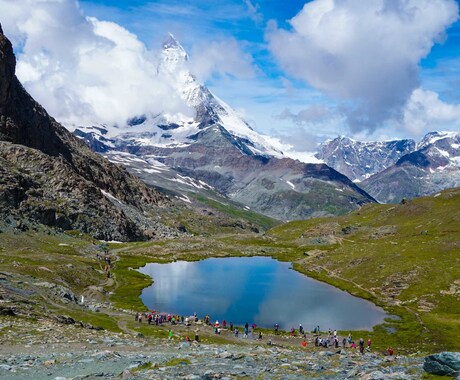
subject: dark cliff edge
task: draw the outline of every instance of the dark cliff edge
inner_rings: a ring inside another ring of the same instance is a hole
[[[15,75],[16,62],[11,43],[4,35],[0,25],[0,212],[3,222],[12,225],[30,226],[39,223],[68,230],[75,229],[103,240],[139,240],[169,233],[168,228],[162,225],[154,218],[156,209],[170,206],[170,200],[164,195],[146,185],[121,167],[115,165],[93,152],[83,143],[52,118],[26,91]]]

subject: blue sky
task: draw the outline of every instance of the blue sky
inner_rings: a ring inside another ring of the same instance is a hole
[[[42,0],[39,6],[32,0],[0,0],[0,21],[18,49],[19,74],[27,89],[47,107],[58,112],[83,113],[80,92],[94,91],[79,80],[88,76],[71,58],[99,41],[91,36],[93,25],[84,17],[94,17],[101,21],[110,21],[126,29],[144,44],[147,55],[160,49],[162,41],[169,32],[173,33],[188,52],[200,78],[207,84],[214,93],[235,108],[258,132],[279,137],[301,149],[313,149],[317,142],[340,134],[362,139],[405,137],[419,138],[430,130],[460,130],[460,23],[458,19],[458,0],[292,0],[288,1],[276,0],[191,0],[187,2],[176,0],[79,0],[80,16],[73,0]],[[59,65],[36,65],[42,56],[59,61]],[[64,93],[67,100],[65,110],[54,106]],[[127,53],[144,54],[143,48],[136,45],[128,48]],[[119,33],[115,26],[103,25],[104,33]],[[63,78],[68,78],[72,86],[55,86]],[[102,58],[93,66],[102,68],[101,77],[105,74]],[[102,86],[95,100],[105,99]],[[118,91],[111,86],[106,86],[112,95]],[[74,53],[65,55],[74,43]],[[43,26],[48,21],[50,28]]]
[[[257,70],[256,77],[251,79],[250,84],[243,87],[238,79],[214,75],[206,79],[207,83],[214,92],[236,108],[243,110],[244,115],[257,129],[270,134],[290,135],[295,129],[294,139],[300,133],[306,138],[322,139],[337,134],[354,135],[345,121],[336,118],[330,123],[319,126],[309,125],[293,125],[292,121],[277,119],[275,112],[281,114],[283,109],[287,108],[295,114],[312,103],[334,108],[338,106],[337,100],[281,68],[274,56],[267,47],[266,35],[267,25],[275,20],[279,29],[291,29],[289,21],[301,11],[306,2],[302,0],[281,1],[277,0],[230,0],[217,2],[210,0],[196,0],[185,3],[181,1],[163,1],[137,0],[128,2],[120,0],[86,0],[80,2],[85,13],[94,15],[99,18],[115,21],[134,33],[145,43],[152,48],[158,45],[166,32],[174,33],[189,52],[193,52],[193,46],[199,41],[203,43],[217,39],[233,38],[241,43],[244,50],[249,53]],[[419,61],[421,86],[425,89],[435,91],[442,102],[460,103],[460,56],[460,24],[458,20],[446,30],[446,39],[441,43],[435,43],[429,55]],[[377,127],[368,135],[385,138],[397,134],[397,130],[393,131]],[[458,127],[447,122],[436,127],[449,129]],[[364,129],[357,134],[361,137],[366,137],[368,131]],[[287,95],[286,88],[287,82],[292,91]],[[276,110],[267,114],[267,109]]]

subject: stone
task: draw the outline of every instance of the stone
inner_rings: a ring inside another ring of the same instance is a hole
[[[219,354],[218,357],[224,359],[229,359],[233,358],[234,355],[231,353],[226,351],[224,352]]]
[[[442,353],[431,355],[425,358],[423,367],[425,371],[432,374],[439,375],[456,376],[460,374],[460,352],[442,352]]]

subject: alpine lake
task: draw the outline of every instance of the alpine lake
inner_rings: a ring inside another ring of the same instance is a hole
[[[290,263],[282,262],[266,257],[234,257],[232,258],[211,258],[194,262],[178,261],[166,264],[150,263],[139,269],[140,272],[151,277],[154,283],[142,291],[141,300],[151,310],[178,315],[189,316],[196,312],[199,319],[208,314],[213,322],[225,320],[240,326],[247,323],[271,329],[277,323],[281,329],[289,330],[293,327],[297,329],[300,323],[307,330],[313,330],[318,324],[323,331],[327,329],[348,330],[369,330],[389,316],[384,310],[368,301],[353,296],[332,286],[310,278],[292,269]]]

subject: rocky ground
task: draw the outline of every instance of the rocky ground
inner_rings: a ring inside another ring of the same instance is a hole
[[[409,379],[420,378],[423,373],[423,358],[398,356],[387,357],[378,353],[368,352],[362,355],[353,350],[318,349],[314,347],[310,335],[306,349],[301,347],[299,338],[265,336],[262,341],[251,339],[240,339],[222,343],[185,343],[186,327],[173,325],[173,340],[144,336],[138,333],[116,333],[85,328],[75,324],[65,324],[46,319],[36,321],[10,316],[1,316],[0,321],[0,378],[5,380],[20,379],[84,379],[109,378],[138,379],[234,379],[238,378],[297,379],[311,378],[332,379],[356,378],[361,379]],[[201,326],[199,332],[203,338],[210,333],[212,328]],[[189,335],[194,333],[197,327],[192,325]],[[267,344],[272,337],[273,345]]]

